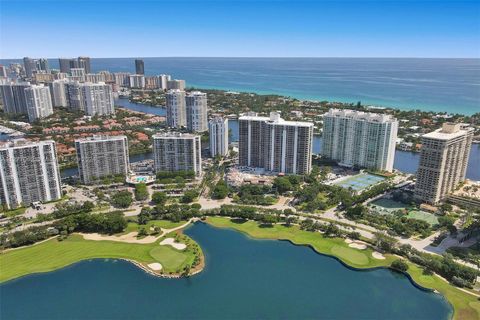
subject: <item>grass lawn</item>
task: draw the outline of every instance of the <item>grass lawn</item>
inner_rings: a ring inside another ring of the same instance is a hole
[[[351,248],[345,243],[343,239],[333,238],[326,238],[317,232],[310,232],[301,230],[296,226],[287,227],[282,225],[275,225],[270,228],[261,228],[255,221],[235,222],[225,217],[208,217],[207,222],[215,227],[230,228],[242,232],[254,238],[291,240],[294,244],[311,245],[317,252],[334,256],[338,258],[348,265],[358,268],[368,268],[382,266],[386,267],[390,266],[391,262],[397,258],[391,255],[385,255],[386,259],[382,260],[374,259],[371,255],[372,250],[369,248],[365,250],[358,250]],[[480,303],[475,296],[469,294],[462,291],[435,275],[424,275],[422,268],[408,261],[409,267],[408,272],[417,284],[423,287],[438,290],[450,303],[454,309],[454,319],[470,320],[471,319],[480,319]]]
[[[7,217],[12,217],[23,214],[26,210],[28,208],[24,207],[20,207],[20,208],[15,209],[2,212],[0,214],[4,214]]]
[[[158,262],[162,264],[165,272],[172,272],[181,271],[186,264],[192,262],[194,258],[194,254],[190,250],[180,251],[176,250],[170,246],[159,246],[159,241],[149,244],[137,244],[107,241],[95,241],[85,240],[79,235],[70,235],[65,241],[60,241],[53,239],[40,244],[5,252],[0,255],[0,282],[2,282],[29,274],[33,273],[46,272],[58,269],[82,260],[97,258],[122,258],[136,261],[145,265],[154,262]]]

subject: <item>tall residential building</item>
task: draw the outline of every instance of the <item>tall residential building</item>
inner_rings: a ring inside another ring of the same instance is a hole
[[[166,103],[167,115],[166,113],[167,126],[171,127],[176,128],[186,127],[187,123],[186,116],[185,91],[176,89],[172,89],[167,92],[166,97]]]
[[[200,175],[202,173],[201,150],[201,137],[193,134],[177,133],[160,133],[154,135],[153,138],[154,164],[156,172],[167,171],[167,172],[182,171],[194,171],[196,175]]]
[[[82,96],[85,100],[85,113],[90,116],[99,115],[105,115],[114,114],[114,100],[112,91],[111,86],[102,82],[100,83],[85,83],[81,84],[82,92]]]
[[[62,197],[60,172],[58,166],[54,141],[49,141],[31,142],[24,140],[16,140],[0,144],[0,203],[4,206],[10,209],[40,201],[45,202],[57,200]]]
[[[85,99],[83,91],[83,84],[77,81],[67,81],[66,83],[66,87],[68,99],[68,105],[71,110],[85,112]]]
[[[60,72],[69,74],[71,68],[75,68],[76,66],[75,59],[69,58],[59,58],[59,62]]]
[[[158,76],[145,76],[145,88],[148,89],[153,90],[161,88],[160,84],[160,80]]]
[[[82,68],[84,69],[86,74],[92,73],[91,72],[91,68],[90,57],[81,56],[77,58],[77,62],[78,68]]]
[[[33,76],[33,75],[37,70],[37,60],[28,57],[24,57],[23,60],[25,73],[26,77],[31,79]]]
[[[27,106],[27,111],[28,117],[30,122],[47,117],[53,113],[52,100],[49,87],[42,85],[33,85],[25,89],[26,102]]]
[[[90,183],[105,177],[119,175],[127,175],[129,168],[128,145],[127,136],[95,136],[83,139],[75,140],[75,145],[77,156],[77,160],[81,181],[86,184]]]
[[[85,75],[85,82],[98,83],[102,82],[106,82],[106,79],[105,74],[97,73],[91,73]]]
[[[69,105],[68,93],[67,86],[67,81],[65,80],[55,80],[50,84],[53,106],[56,107],[68,107]]]
[[[69,78],[70,80],[75,81],[84,82],[85,80],[85,69],[83,68],[70,68],[70,74],[71,74]]]
[[[40,58],[37,62],[37,70],[42,71],[46,73],[49,73],[50,71],[48,60],[44,58]]]
[[[5,66],[1,65],[0,66],[0,77],[2,77],[6,78],[8,75],[7,68]]]
[[[322,148],[321,153],[324,157],[337,161],[341,165],[351,167],[359,167],[390,172],[393,170],[393,166],[398,127],[398,121],[390,115],[371,113],[349,110],[330,109],[323,117],[324,121],[323,128]]]
[[[114,74],[115,83],[119,86],[122,87],[129,87],[130,85],[130,73],[120,72]]]
[[[144,61],[141,59],[136,59],[135,62],[135,66],[136,74],[140,75],[144,75],[145,74],[144,67]]]
[[[170,90],[174,89],[181,90],[185,90],[186,86],[186,84],[185,80],[181,80],[176,79],[172,80],[168,80],[167,83],[167,89]]]
[[[466,171],[474,132],[474,129],[463,124],[445,123],[442,128],[422,136],[422,143],[419,166],[417,171],[415,189],[414,195],[417,200],[432,204],[435,204],[445,199],[445,197],[457,187],[459,183],[465,180]]]
[[[9,83],[0,85],[0,90],[3,102],[4,113],[15,114],[27,114],[27,107],[25,93],[26,88],[30,87],[30,83],[26,82],[19,83]]]
[[[171,80],[171,76],[170,75],[162,74],[158,76],[160,84],[160,88],[164,90],[167,90],[168,86],[168,81]]]
[[[267,171],[291,174],[308,174],[311,170],[313,133],[313,123],[306,122],[286,121],[281,118],[279,112],[271,112],[269,117],[260,117],[255,113],[249,113],[239,118],[239,162],[240,166],[244,166],[257,168],[261,168]]]
[[[187,126],[188,130],[196,132],[202,132],[208,130],[207,109],[207,94],[198,91],[194,91],[187,94],[185,98],[186,100],[186,108]]]
[[[227,118],[217,117],[210,120],[209,123],[209,148],[211,157],[222,156],[226,156],[228,153],[228,134],[229,136],[228,120]]]
[[[145,86],[145,79],[144,75],[134,74],[136,75],[131,75],[129,76],[130,80],[129,81],[130,88],[139,89],[143,89]]]

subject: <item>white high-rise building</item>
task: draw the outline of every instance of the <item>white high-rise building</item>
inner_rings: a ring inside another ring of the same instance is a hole
[[[171,80],[171,76],[170,75],[162,74],[157,77],[159,77],[160,87],[161,89],[166,90],[168,89],[168,81]]]
[[[129,82],[130,88],[138,89],[142,89],[145,88],[145,76],[139,74],[129,75]]]
[[[72,81],[76,81],[83,82],[85,81],[85,69],[83,68],[71,68],[70,71],[70,75],[69,79]]]
[[[54,80],[50,85],[52,98],[53,106],[56,107],[68,107],[69,105],[68,93],[67,86],[67,80]]]
[[[27,106],[27,111],[28,117],[30,122],[47,117],[53,113],[52,100],[49,87],[42,85],[33,85],[25,89],[25,93]]]
[[[167,89],[170,90],[175,90],[173,89],[181,90],[185,90],[186,86],[186,84],[185,80],[181,80],[175,79],[173,80],[168,80],[167,83]]]
[[[447,195],[455,189],[465,178],[474,133],[474,129],[464,124],[445,123],[442,128],[422,136],[422,144],[420,156],[420,161],[416,176],[415,190],[414,194],[416,199],[420,201],[432,204],[436,204],[445,199]]]
[[[26,88],[30,87],[30,82],[23,82],[21,83],[8,83],[0,85],[0,92],[2,97],[3,103],[4,112],[11,114],[27,114],[27,108],[25,92]]]
[[[101,116],[104,115],[114,114],[114,100],[112,90],[110,86],[106,84],[101,82],[102,83],[86,83],[82,84],[83,96],[85,100],[85,113],[90,116],[99,115]]]
[[[178,133],[163,133],[155,134],[153,137],[154,164],[156,172],[194,171],[196,175],[201,175],[202,171],[201,150],[201,140],[200,136],[192,134]]]
[[[229,133],[228,122],[228,118],[217,117],[210,120],[209,123],[209,145],[210,153],[211,157],[222,156],[222,157],[228,155],[228,137]]]
[[[202,132],[208,130],[207,109],[207,94],[198,91],[194,91],[188,93],[185,98],[186,100],[186,108],[187,126],[188,130],[196,132]]]
[[[127,176],[129,168],[128,145],[127,136],[95,136],[83,139],[75,140],[75,145],[80,178],[86,184],[93,182],[105,177],[121,175]]]
[[[60,199],[62,196],[60,172],[58,166],[54,141],[48,141],[32,142],[24,140],[16,140],[0,144],[0,204],[9,209],[25,206],[38,201],[46,202]]]
[[[324,116],[322,146],[321,154],[325,157],[336,161],[341,165],[349,167],[356,167],[391,172],[393,167],[398,126],[398,121],[390,115],[364,112],[349,110],[330,109]]]
[[[123,87],[130,87],[130,73],[120,72],[118,73],[114,73],[114,76],[115,82],[118,86]]]
[[[271,112],[269,117],[261,117],[252,112],[242,116],[239,119],[239,162],[240,166],[244,166],[263,169],[270,172],[274,172],[290,174],[308,174],[311,170],[313,134],[313,123],[306,122],[288,121],[283,120],[278,112]]]
[[[168,91],[166,95],[166,106],[167,112],[166,117],[167,125],[170,127],[177,128],[186,127],[187,123],[186,112],[185,91],[174,89]]]

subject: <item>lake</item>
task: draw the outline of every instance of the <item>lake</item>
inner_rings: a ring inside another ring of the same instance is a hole
[[[185,231],[200,244],[206,256],[206,267],[203,272],[190,278],[180,279],[164,279],[151,276],[129,263],[115,260],[95,260],[82,262],[54,272],[28,276],[0,285],[2,301],[1,315],[3,319],[168,319],[308,319],[410,319],[448,319],[452,311],[450,306],[442,296],[416,288],[404,275],[385,269],[365,271],[354,271],[345,267],[335,259],[318,254],[309,248],[296,246],[284,241],[254,240],[236,231],[215,228],[205,224],[198,223]]]

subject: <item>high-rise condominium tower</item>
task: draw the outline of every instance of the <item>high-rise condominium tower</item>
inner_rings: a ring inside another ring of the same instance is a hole
[[[167,89],[170,90],[174,89],[181,90],[185,90],[186,86],[186,84],[185,80],[181,80],[176,79],[172,80],[168,80],[167,83]]]
[[[30,87],[30,83],[26,82],[21,83],[9,83],[0,85],[0,90],[3,102],[4,113],[15,114],[27,114],[27,108],[25,92],[26,88]]]
[[[191,134],[177,133],[161,133],[153,135],[153,145],[155,170],[158,172],[167,171],[165,172],[186,171],[194,171],[196,175],[200,175],[202,171],[201,152],[201,141],[200,136]]]
[[[432,204],[435,204],[445,199],[445,197],[457,187],[459,183],[465,180],[466,171],[473,137],[474,129],[462,124],[445,123],[442,128],[422,136],[422,143],[419,167],[416,174],[415,197],[417,200]]]
[[[104,177],[120,175],[127,175],[129,169],[128,142],[126,136],[95,136],[75,141],[75,145],[80,178],[86,184],[96,181]]]
[[[99,83],[86,83],[82,84],[82,95],[85,100],[85,113],[90,116],[99,115],[105,115],[114,114],[114,100],[112,91],[111,86],[101,82]]]
[[[25,72],[26,77],[31,79],[33,76],[34,72],[38,71],[37,70],[37,60],[28,57],[24,57],[23,60]]]
[[[77,58],[78,68],[82,68],[84,69],[86,74],[92,73],[91,72],[91,66],[90,59],[89,57],[81,56]]]
[[[322,148],[321,154],[325,157],[337,161],[341,165],[352,167],[359,167],[384,171],[393,171],[393,166],[398,126],[398,121],[390,115],[363,112],[348,110],[330,109],[324,116]]]
[[[305,122],[286,121],[281,118],[279,112],[271,112],[269,117],[260,117],[255,113],[249,113],[239,118],[239,164],[243,166],[259,168],[263,168],[267,171],[294,174],[308,174],[311,170],[311,165],[313,134],[313,123]]]
[[[25,140],[16,140],[0,144],[0,203],[8,208],[16,208],[22,205],[28,205],[39,200],[43,202],[57,200],[62,197],[60,173],[58,167],[55,146],[55,142],[51,141],[30,142]]]
[[[134,74],[136,75],[130,75],[129,78],[129,84],[131,88],[137,89],[141,89],[145,88],[145,79],[144,75],[138,74]]]
[[[167,125],[170,127],[177,128],[186,127],[187,124],[186,113],[185,91],[176,89],[173,89],[168,91],[166,95],[166,100],[167,116],[166,114]]]
[[[188,130],[198,132],[202,132],[208,130],[207,115],[207,94],[198,91],[194,91],[186,94],[186,108],[187,126]]]
[[[67,81],[68,80],[63,79],[61,80],[55,80],[51,83],[50,84],[53,106],[56,107],[65,107],[69,106],[68,100]]]
[[[49,87],[41,85],[33,85],[25,89],[26,102],[27,106],[27,112],[30,123],[38,119],[45,118],[53,113],[52,100]]]
[[[217,117],[210,120],[209,123],[209,145],[210,153],[211,157],[222,156],[226,156],[228,153],[228,136],[229,132],[228,125],[228,118]]]
[[[136,59],[135,62],[135,66],[136,74],[140,75],[144,75],[145,74],[144,67],[144,61],[141,59]]]

